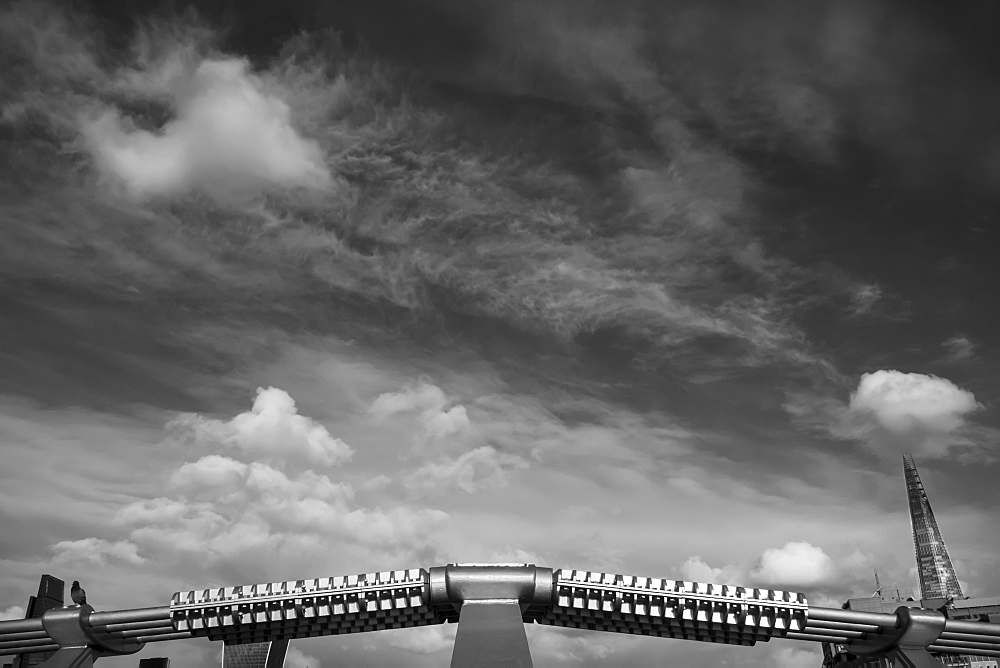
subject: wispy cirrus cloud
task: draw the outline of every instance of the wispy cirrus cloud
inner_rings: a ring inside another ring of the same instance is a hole
[[[892,368],[924,368],[920,356],[957,331],[979,343],[991,334],[942,311],[916,319],[938,290],[958,309],[967,291],[936,284],[938,252],[958,253],[950,268],[970,266],[953,235],[927,235],[922,215],[963,223],[952,191],[975,199],[990,179],[991,89],[946,30],[920,13],[848,2],[825,8],[774,0],[751,12],[687,2],[402,2],[386,13],[346,0],[312,14],[304,2],[286,8],[308,29],[287,39],[244,2],[222,32],[193,17],[139,16],[108,22],[43,3],[12,3],[0,10],[0,88],[0,217],[7,223],[1,248],[0,431],[10,469],[0,467],[4,606],[22,602],[41,571],[82,579],[95,599],[116,607],[167,600],[179,588],[433,564],[438,560],[517,561],[800,589],[830,606],[870,588],[870,568],[904,581],[912,555],[895,451],[904,447],[937,456],[935,475],[954,486],[997,440],[990,427],[991,389],[981,365],[952,365],[944,378],[894,376]],[[539,662],[644,665],[666,650],[683,665],[777,665],[816,658],[791,646],[735,648],[531,629]],[[996,574],[988,483],[939,497],[953,553],[968,555],[968,580],[983,583]],[[324,662],[440,664],[448,631],[418,629],[396,644],[383,635],[303,641],[302,650]],[[212,661],[206,650],[180,645],[174,660],[190,666]],[[270,44],[243,52],[240,32],[259,28]],[[934,289],[919,295],[910,288],[922,276]]]
[[[942,344],[946,351],[946,360],[954,362],[959,362],[971,360],[975,358],[977,353],[976,345],[968,338],[962,335],[956,335],[944,341]]]

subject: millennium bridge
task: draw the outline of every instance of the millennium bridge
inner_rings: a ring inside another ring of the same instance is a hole
[[[444,566],[227,587],[216,587],[175,593],[167,606],[99,612],[86,603],[51,609],[38,618],[0,622],[0,655],[53,652],[42,665],[48,668],[89,668],[101,657],[135,653],[148,643],[203,637],[228,644],[243,644],[451,623],[458,623],[451,666],[532,666],[524,624],[531,623],[607,632],[743,645],[778,639],[843,645],[860,658],[855,665],[876,657],[891,658],[897,666],[941,667],[930,653],[1000,656],[1000,624],[947,619],[941,611],[901,606],[892,615],[810,606],[803,593],[568,569],[554,569],[528,564],[451,564]]]

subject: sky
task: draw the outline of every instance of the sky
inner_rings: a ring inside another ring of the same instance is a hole
[[[468,562],[509,562],[792,590],[828,607],[874,591],[874,569],[890,588],[917,589],[900,454],[912,451],[967,596],[1000,594],[1000,535],[994,510],[1000,499],[1000,356],[997,308],[1000,196],[1000,52],[991,30],[999,18],[996,3],[768,1],[756,3],[441,0],[133,3],[19,1],[0,4],[0,448],[0,618],[19,618],[42,573],[82,582],[97,610],[166,605],[174,591]],[[820,662],[817,645],[780,640],[741,647],[529,627],[536,665],[811,666]],[[286,666],[445,666],[456,629],[446,626],[294,641]],[[138,656],[170,656],[176,666],[217,666],[221,645],[192,640],[148,645]],[[134,657],[101,660],[111,668],[136,665]]]

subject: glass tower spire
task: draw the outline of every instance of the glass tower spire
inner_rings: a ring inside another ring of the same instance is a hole
[[[903,461],[910,515],[912,533],[921,594],[922,599],[954,597],[958,599],[964,596],[947,549],[911,454],[903,454]]]

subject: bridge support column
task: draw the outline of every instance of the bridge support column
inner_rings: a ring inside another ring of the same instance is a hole
[[[519,603],[515,600],[498,600],[494,601],[468,601],[462,604],[451,664],[451,668],[498,666],[514,668],[529,668],[533,666]]]
[[[450,668],[533,668],[524,626],[524,612],[532,605],[551,605],[553,598],[553,573],[551,569],[532,566],[518,566],[453,564],[445,567],[432,568],[430,572],[430,601],[434,606],[449,607],[459,610],[458,629]]]

